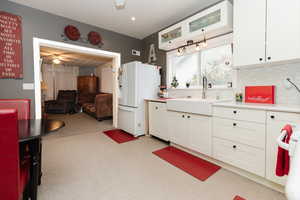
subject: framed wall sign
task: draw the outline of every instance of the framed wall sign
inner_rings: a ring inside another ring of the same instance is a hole
[[[16,79],[23,78],[23,72],[22,49],[22,21],[21,17],[6,12],[0,11],[0,78],[5,79],[3,78],[7,78]]]

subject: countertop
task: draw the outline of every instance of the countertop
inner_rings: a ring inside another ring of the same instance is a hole
[[[287,105],[273,104],[275,105],[269,104],[261,104],[247,103],[229,102],[221,102],[219,103],[214,103],[213,106],[225,107],[238,108],[252,109],[261,110],[272,111],[285,112],[296,113],[300,113],[300,105]]]
[[[145,101],[150,101],[155,102],[166,103],[167,100],[172,98],[158,98],[156,99],[145,99]]]

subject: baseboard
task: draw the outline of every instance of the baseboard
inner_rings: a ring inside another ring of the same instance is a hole
[[[284,193],[284,186],[277,184],[268,180],[263,177],[261,177],[246,171],[233,166],[223,162],[207,156],[202,154],[186,148],[176,144],[172,143],[170,143],[170,145],[185,151],[203,159],[220,166],[225,169],[229,171],[233,172],[239,175],[247,178],[251,180],[267,187],[274,190],[279,192]]]

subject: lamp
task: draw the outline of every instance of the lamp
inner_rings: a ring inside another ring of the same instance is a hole
[[[205,33],[204,31],[206,30],[202,29],[203,37],[204,37],[202,45],[202,47],[205,47],[203,48],[207,47],[207,42],[206,38]]]
[[[188,47],[194,45],[195,45],[195,47],[196,51],[200,51],[202,47],[203,48],[204,48],[208,46],[206,37],[205,32],[205,30],[203,29],[201,30],[203,34],[203,40],[201,41],[195,42],[192,40],[188,40],[186,44],[177,48],[177,56],[181,56],[185,51],[187,46]]]

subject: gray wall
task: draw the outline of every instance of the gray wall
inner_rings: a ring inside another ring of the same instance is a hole
[[[95,74],[95,71],[96,67],[89,67],[83,66],[85,67],[79,67],[79,76],[88,76],[92,74],[92,73]]]
[[[32,113],[34,113],[34,90],[22,90],[22,83],[33,83],[33,79],[34,75],[33,70],[33,37],[58,41],[62,41],[61,36],[60,36],[63,32],[64,27],[69,24],[74,25],[78,27],[82,35],[86,35],[89,31],[93,30],[99,32],[102,36],[104,44],[102,49],[105,50],[122,53],[121,54],[122,63],[128,62],[134,60],[142,60],[142,58],[131,56],[131,49],[143,50],[143,42],[140,40],[99,28],[69,19],[54,15],[31,8],[3,0],[0,0],[0,10],[21,16],[22,17],[23,41],[23,61],[24,79],[16,80],[0,79],[0,98],[28,98],[32,99]],[[84,44],[76,42],[69,42],[71,43],[84,46],[93,47],[92,45]]]
[[[158,33],[155,33],[143,39],[143,44],[144,48],[143,53],[144,51],[143,57],[143,61],[144,63],[148,63],[148,59],[150,47],[151,44],[155,44],[155,49],[156,53],[157,61],[153,62],[157,65],[162,67],[161,74],[161,84],[165,85],[166,83],[166,51],[161,50],[157,47],[159,47],[158,42]]]

